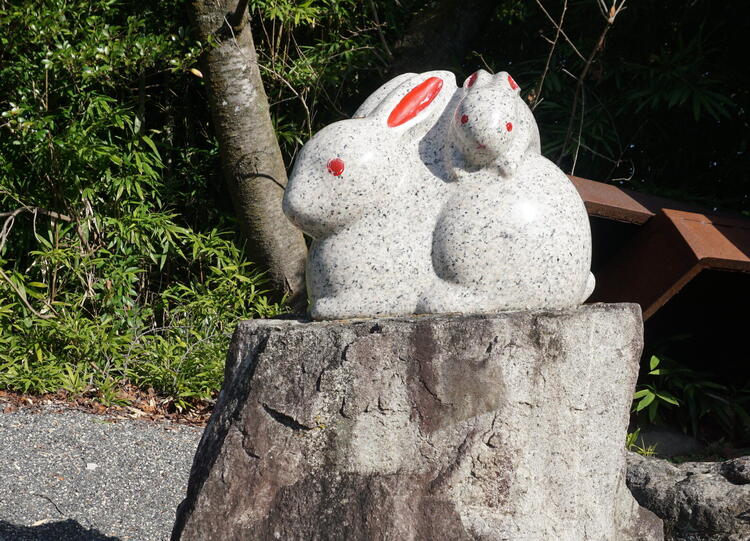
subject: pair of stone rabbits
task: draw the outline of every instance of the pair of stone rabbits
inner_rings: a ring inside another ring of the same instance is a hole
[[[518,309],[565,308],[582,303],[594,289],[594,278],[590,272],[591,236],[587,213],[575,187],[553,163],[541,156],[538,130],[532,112],[519,94],[519,87],[506,71],[493,75],[480,69],[457,88],[453,73],[442,71],[400,75],[376,90],[352,117],[321,129],[299,152],[284,195],[283,209],[288,219],[314,239],[308,257],[307,280],[313,320],[426,313],[487,313]]]

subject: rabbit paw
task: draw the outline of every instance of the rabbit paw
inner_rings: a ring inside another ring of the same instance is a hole
[[[594,275],[591,273],[589,273],[584,294],[580,302],[582,303],[586,301],[590,297],[593,292],[595,288],[595,284],[596,284]]]

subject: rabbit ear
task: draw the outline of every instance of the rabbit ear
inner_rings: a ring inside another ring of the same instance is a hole
[[[418,127],[426,132],[434,123],[429,120],[434,120],[441,114],[455,92],[456,88],[454,75],[450,72],[444,71],[432,71],[415,76],[407,80],[390,93],[373,112],[370,116],[395,133],[411,132]]]
[[[507,83],[511,89],[515,91],[520,94],[520,90],[519,86],[510,74],[504,72],[507,78]]]
[[[411,89],[399,102],[392,110],[389,115],[387,121],[387,125],[392,128],[406,123],[414,118],[431,104],[440,93],[444,83],[442,79],[438,77],[430,77]]]
[[[404,73],[390,80],[384,84],[369,96],[356,111],[353,116],[353,118],[360,118],[369,116],[375,109],[391,92],[410,79],[418,75],[414,73]]]

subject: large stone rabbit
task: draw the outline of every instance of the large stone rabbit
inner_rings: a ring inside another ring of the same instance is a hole
[[[582,303],[593,291],[594,281],[590,273],[591,241],[587,215],[580,197],[566,176],[553,164],[540,155],[538,130],[531,112],[519,94],[518,86],[507,73],[476,72],[459,89],[451,72],[439,71],[418,74],[404,74],[386,83],[365,101],[352,119],[337,122],[321,130],[300,150],[284,196],[283,210],[292,222],[313,238],[306,271],[313,319],[325,319],[446,312],[481,313],[533,308],[563,308]]]

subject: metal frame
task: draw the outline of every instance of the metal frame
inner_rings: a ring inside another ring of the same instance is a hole
[[[589,302],[637,302],[642,306],[644,320],[650,317],[701,271],[705,269],[750,272],[750,219],[735,213],[716,213],[695,205],[631,191],[615,186],[577,177],[570,177],[585,202],[589,215],[635,224],[642,226],[635,236],[618,251],[597,274],[597,286]]]

